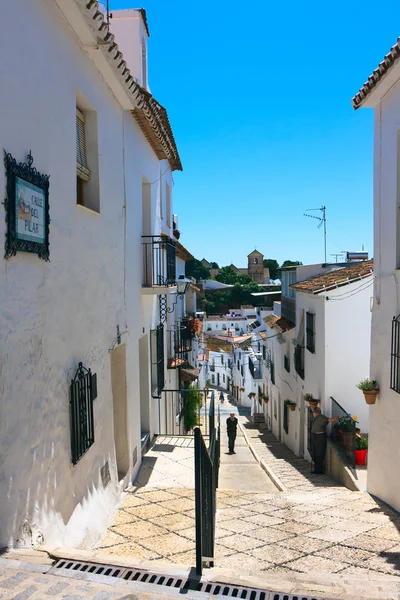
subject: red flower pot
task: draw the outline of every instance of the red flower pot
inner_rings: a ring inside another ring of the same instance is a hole
[[[367,454],[368,450],[366,449],[364,450],[356,450],[355,453],[355,461],[356,465],[363,466],[365,465],[366,461]]]

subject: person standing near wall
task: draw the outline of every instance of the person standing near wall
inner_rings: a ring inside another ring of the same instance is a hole
[[[313,441],[313,451],[314,471],[311,473],[318,474],[324,474],[324,464],[327,442],[326,428],[328,423],[338,421],[340,417],[329,418],[323,415],[320,408],[316,407],[313,411],[312,435]]]

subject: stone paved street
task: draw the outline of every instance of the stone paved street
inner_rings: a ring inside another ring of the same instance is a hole
[[[265,491],[251,491],[243,479],[243,490],[235,489],[228,474],[233,470],[235,459],[247,463],[249,456],[238,445],[238,454],[223,458],[221,465],[221,482],[229,482],[218,490],[216,541],[216,566],[249,572],[304,573],[342,573],[362,576],[372,574],[379,576],[400,575],[400,515],[364,493],[350,491],[324,476],[311,476],[309,463],[296,457],[270,434],[265,434],[250,424],[247,418],[240,417],[246,435],[256,452],[280,480],[287,491],[278,492],[269,481]],[[132,554],[139,558],[148,560],[163,559],[175,563],[194,564],[194,523],[193,458],[193,442],[187,438],[164,438],[158,440],[146,457],[135,488],[128,492],[111,526],[97,547],[108,553],[119,555]],[[263,478],[269,479],[252,457],[253,465],[260,468],[260,486],[265,487]]]
[[[137,600],[144,600],[168,598],[165,594],[148,593],[132,589],[134,586],[122,580],[108,578],[108,583],[103,583],[96,581],[87,581],[83,578],[78,578],[65,577],[47,573],[40,572],[40,565],[35,565],[38,571],[30,570],[9,566],[13,562],[6,559],[0,559],[0,600],[7,600]]]

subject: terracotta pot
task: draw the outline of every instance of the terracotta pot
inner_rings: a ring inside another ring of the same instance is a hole
[[[369,391],[363,391],[366,403],[370,405],[375,404],[377,395],[378,395],[379,391],[380,390],[371,390]]]
[[[345,447],[345,448],[351,452],[353,451],[353,434],[350,432],[343,432],[343,443]]]
[[[311,410],[315,409],[318,405],[319,402],[317,401],[311,401],[313,402],[309,402],[309,405]]]
[[[361,466],[365,465],[366,461],[367,454],[368,450],[366,449],[364,450],[356,450],[355,453],[355,461],[356,465],[360,465]]]
[[[294,405],[290,404],[292,405],[289,405],[289,407],[291,411],[295,411],[296,407],[296,405],[292,404]]]
[[[267,404],[269,403],[269,399],[264,399],[264,403]]]

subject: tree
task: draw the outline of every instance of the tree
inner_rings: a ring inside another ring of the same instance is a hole
[[[237,281],[238,283],[238,276],[237,274],[231,266],[226,266],[221,268],[218,274],[215,278],[217,281],[230,285],[234,285]]]
[[[292,266],[299,266],[303,264],[303,263],[299,261],[295,261],[287,260],[282,263],[281,268]]]
[[[268,268],[269,269],[270,277],[273,281],[274,280],[279,278],[279,263],[274,259],[264,259],[263,264],[264,268]]]
[[[185,262],[185,272],[186,276],[193,277],[197,280],[196,281],[203,279],[210,279],[210,274],[209,270],[205,267],[203,265],[199,260],[194,258]]]

